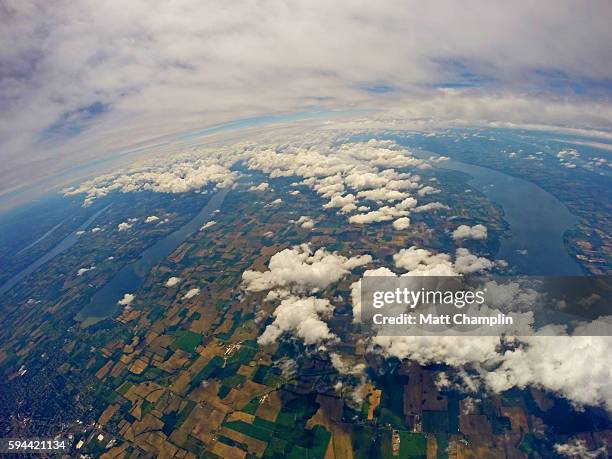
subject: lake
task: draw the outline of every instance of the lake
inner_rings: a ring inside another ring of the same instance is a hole
[[[469,185],[503,208],[504,218],[509,225],[510,237],[502,239],[497,258],[505,260],[512,266],[517,268],[520,274],[535,275],[553,275],[560,276],[583,275],[580,265],[566,252],[563,240],[564,233],[578,224],[578,220],[560,200],[532,182],[491,169],[451,159],[437,164],[441,168],[464,172],[470,176]]]
[[[211,197],[209,201],[195,217],[175,231],[154,244],[143,252],[138,259],[126,265],[92,297],[90,303],[82,309],[75,319],[81,321],[83,326],[89,326],[114,314],[119,306],[117,302],[127,293],[134,293],[142,284],[152,268],[160,263],[190,236],[200,229],[214,215],[214,211],[219,209],[230,189],[224,188]]]
[[[98,216],[110,207],[110,204],[95,213],[90,217],[76,230],[63,239],[63,240],[49,251],[4,283],[0,288],[0,297],[27,276],[55,257],[74,245],[79,240],[79,236],[78,232],[84,231],[95,221]],[[39,242],[57,228],[57,226],[49,232],[29,246],[21,250],[23,251]]]
[[[119,307],[117,303],[127,293],[134,293],[142,284],[152,268],[160,263],[172,253],[182,242],[200,229],[202,225],[211,219],[215,210],[219,209],[230,189],[226,188],[213,195],[208,202],[194,218],[177,230],[160,240],[144,251],[137,260],[126,265],[106,284],[94,294],[89,304],[82,309],[75,319],[81,321],[83,326],[89,326],[115,313]]]

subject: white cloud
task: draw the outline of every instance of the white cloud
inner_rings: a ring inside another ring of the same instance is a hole
[[[370,108],[399,107],[413,119],[456,119],[543,122],[610,127],[610,103],[597,92],[612,70],[608,57],[610,10],[602,3],[583,10],[560,8],[554,0],[538,1],[538,7],[516,2],[499,5],[478,5],[478,14],[453,2],[429,4],[421,8],[386,7],[376,3],[363,3],[355,16],[349,2],[320,3],[300,2],[280,8],[238,2],[212,12],[208,3],[186,0],[177,7],[134,0],[128,10],[120,0],[93,3],[77,0],[60,9],[42,0],[10,1],[4,14],[12,19],[3,26],[4,42],[16,44],[3,52],[1,65],[6,75],[0,88],[4,101],[0,126],[1,149],[7,162],[0,180],[5,190],[28,178],[40,181],[41,176],[67,167],[148,142],[164,149],[168,134],[261,114],[288,113],[315,105],[314,111],[343,107]],[[445,82],[472,83],[466,74],[488,83],[476,88],[439,89]],[[571,87],[592,80],[595,96],[578,97]],[[377,151],[381,145],[372,143],[366,152],[388,167],[398,167]],[[567,83],[567,90],[553,84],[560,74]],[[572,35],[558,32],[573,29]]]
[[[393,256],[395,266],[406,270],[408,275],[433,276],[456,276],[486,270],[493,268],[495,264],[486,258],[477,256],[471,253],[468,249],[460,248],[456,250],[454,262],[449,254],[443,253],[435,254],[426,249],[417,248],[416,246],[411,246],[410,248],[401,250]]]
[[[274,206],[282,204],[283,200],[280,198],[278,198],[274,200],[268,205],[273,206]]]
[[[340,354],[336,353],[330,353],[330,358],[331,362],[334,367],[340,374],[345,375],[362,375],[366,369],[366,365],[362,363],[358,364],[349,363],[342,358]]]
[[[384,206],[377,209],[378,210],[371,211],[365,214],[359,214],[353,215],[349,218],[349,222],[355,224],[367,224],[392,220],[397,217],[402,216],[408,215],[410,213],[406,210],[398,210],[397,207]]]
[[[127,222],[123,222],[117,225],[118,231],[122,232],[125,231],[129,230],[133,225],[132,223]]]
[[[95,266],[92,266],[88,268],[82,268],[78,269],[77,274],[77,276],[81,276],[87,272],[95,269]]]
[[[608,457],[608,449],[607,444],[594,449],[589,448],[585,440],[577,439],[573,439],[567,443],[557,443],[553,446],[556,453],[565,457],[583,459],[596,459],[600,458],[602,459]]]
[[[268,271],[262,272],[248,270],[243,273],[243,286],[245,290],[255,292],[268,290],[278,287],[292,287],[299,290],[308,289],[319,289],[324,288],[339,280],[355,268],[371,262],[371,256],[365,255],[348,258],[338,254],[329,252],[322,248],[317,250],[313,253],[308,245],[304,244],[290,249],[285,249],[273,255],[268,264]]]
[[[348,213],[356,209],[355,200],[355,196],[352,194],[348,194],[344,196],[337,194],[331,198],[329,202],[322,206],[325,208],[340,208],[340,213]]]
[[[144,222],[147,223],[152,223],[156,222],[160,220],[159,217],[155,216],[156,215],[152,215],[147,217],[146,218]]]
[[[444,253],[434,254],[427,250],[412,246],[407,249],[402,249],[397,253],[393,255],[393,258],[395,266],[406,270],[411,274],[419,274],[433,276],[456,275],[450,256]]]
[[[217,222],[215,220],[211,220],[207,222],[200,228],[200,231],[206,230],[207,229],[215,225],[216,225]]]
[[[487,227],[481,224],[478,224],[471,227],[467,225],[461,225],[453,231],[452,235],[453,239],[457,240],[462,239],[475,239],[479,240],[487,238]]]
[[[264,191],[268,189],[269,188],[269,184],[267,182],[263,182],[256,186],[255,185],[250,187],[249,190],[250,191]]]
[[[351,284],[351,298],[353,317],[353,322],[359,323],[361,319],[361,279]],[[363,275],[363,277],[374,276],[397,276],[392,271],[385,267],[381,267],[376,269],[366,270]]]
[[[260,345],[274,344],[284,332],[289,332],[300,338],[308,345],[316,344],[336,338],[323,319],[330,319],[334,308],[327,299],[321,299],[313,297],[301,297],[291,296],[283,300],[273,313],[274,320],[264,331],[257,340]]]
[[[402,192],[395,190],[391,190],[384,188],[380,188],[376,189],[368,190],[358,192],[357,197],[359,198],[363,198],[374,201],[385,201],[392,202],[402,200],[410,196],[408,193]]]
[[[494,263],[486,258],[477,256],[470,253],[468,249],[463,248],[459,248],[456,252],[454,267],[457,272],[461,274],[467,274],[490,269],[494,267]]]
[[[181,282],[181,278],[177,277],[171,277],[166,281],[165,286],[168,287],[173,287],[177,285]]]
[[[294,223],[299,226],[306,229],[312,229],[314,226],[314,222],[311,217],[305,216],[300,216],[300,218],[296,221]]]
[[[200,294],[200,289],[198,288],[191,288],[183,297],[183,299],[190,299]]]
[[[413,213],[414,212],[418,213],[431,211],[436,210],[447,210],[450,208],[449,207],[441,203],[437,202],[432,202],[417,207],[413,209]]]
[[[135,295],[128,293],[126,293],[121,300],[118,301],[118,304],[124,306],[129,306],[135,299]]]
[[[612,411],[612,368],[608,365],[592,365],[592,362],[606,361],[607,357],[612,349],[612,338],[600,336],[523,336],[510,346],[511,340],[497,336],[481,336],[477,338],[460,336],[407,336],[395,337],[375,336],[372,341],[385,355],[414,360],[421,364],[442,363],[459,368],[468,365],[477,371],[479,379],[492,391],[501,392],[516,387],[523,389],[530,386],[548,390],[566,398],[578,406],[585,405],[603,406]]]
[[[394,221],[392,225],[394,229],[398,230],[402,230],[407,229],[410,225],[410,219],[407,217],[401,217]]]
[[[180,153],[171,157],[157,156],[146,158],[142,164],[133,166],[129,169],[112,174],[103,175],[84,182],[78,187],[64,190],[65,196],[85,194],[84,206],[88,206],[95,200],[114,192],[128,193],[142,191],[150,191],[164,193],[181,193],[199,190],[213,183],[216,187],[223,188],[233,184],[237,174],[228,168],[237,158],[222,158],[222,148],[214,152],[208,151]]]
[[[96,233],[102,231],[102,228],[98,227],[93,227],[95,228],[92,228],[91,232],[94,233]]]
[[[435,194],[440,192],[440,190],[428,185],[423,187],[418,190],[418,195],[421,196],[425,196],[431,194]]]

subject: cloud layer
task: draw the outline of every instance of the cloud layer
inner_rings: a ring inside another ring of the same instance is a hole
[[[431,118],[562,123],[610,127],[609,80],[612,70],[608,49],[612,11],[608,2],[592,2],[588,8],[576,0],[497,3],[471,1],[464,5],[449,0],[426,5],[403,2],[348,2],[298,1],[280,4],[271,1],[218,3],[207,1],[187,0],[171,3],[134,0],[127,9],[123,2],[21,0],[4,2],[1,8],[0,72],[0,149],[7,173],[0,176],[3,191],[19,187],[23,180],[61,171],[68,163],[77,164],[165,135],[251,116],[337,108],[401,108],[409,118]]]

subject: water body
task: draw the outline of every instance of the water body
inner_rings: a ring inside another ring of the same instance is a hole
[[[118,307],[117,302],[123,298],[124,294],[135,292],[142,284],[152,268],[169,256],[182,242],[200,229],[202,225],[210,220],[215,210],[219,209],[229,191],[229,187],[216,193],[194,218],[180,228],[159,241],[144,251],[137,260],[124,266],[111,280],[95,293],[89,304],[82,309],[75,319],[81,321],[83,326],[92,325],[115,313]]]
[[[554,196],[533,183],[495,170],[450,159],[439,164],[439,167],[466,173],[471,177],[468,182],[470,186],[487,196],[493,202],[501,206],[504,212],[504,218],[510,226],[511,237],[502,239],[497,257],[505,260],[518,269],[521,274],[536,275],[579,276],[584,274],[579,265],[566,251],[563,241],[563,234],[578,224],[578,219],[569,211],[565,205]]]
[[[75,233],[86,230],[95,220],[98,216],[110,207],[110,205],[108,205],[91,216],[76,230],[63,239],[61,242],[48,252],[24,269],[4,283],[0,288],[0,297],[4,294],[24,278],[49,261],[75,244],[79,240],[79,236]],[[44,239],[50,232],[43,236]],[[51,232],[57,228],[58,227],[54,227]],[[42,238],[35,242],[39,242]]]
[[[66,218],[52,228],[36,240],[17,252],[17,256],[18,255],[24,252],[33,247],[45,239],[49,236],[67,220],[69,219],[67,218]]]

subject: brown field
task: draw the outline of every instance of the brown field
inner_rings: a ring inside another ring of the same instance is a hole
[[[437,445],[437,441],[434,435],[429,435],[427,438],[427,459],[437,459],[438,455],[437,454],[438,447]]]
[[[231,413],[230,413],[227,418],[227,422],[236,421],[240,420],[246,423],[251,424],[254,422],[255,416],[251,414],[240,411],[235,411]]]
[[[492,435],[492,428],[486,416],[484,415],[468,415],[460,414],[460,431],[467,435]]]
[[[368,402],[370,403],[367,416],[367,420],[374,420],[374,413],[376,409],[379,405],[381,400],[382,395],[382,391],[378,389],[373,389],[368,395]]]
[[[255,369],[255,367],[253,366],[245,365],[241,365],[236,373],[242,375],[248,378],[251,376]]]
[[[310,429],[316,425],[321,425],[331,432],[332,436],[328,448],[326,452],[325,459],[353,459],[353,454],[352,443],[348,429],[342,423],[334,421],[333,419],[340,419],[341,413],[342,401],[340,398],[318,395],[316,400],[321,406],[314,416],[308,420],[306,427]],[[338,414],[338,407],[340,407],[340,411]]]
[[[114,364],[114,361],[110,360],[106,362],[106,364],[97,371],[95,377],[101,380],[104,379]]]
[[[129,369],[129,371],[135,374],[140,374],[147,368],[149,361],[150,360],[146,357],[140,357],[140,358],[132,363],[128,369]]]
[[[98,423],[103,426],[109,421],[116,412],[118,410],[119,406],[118,404],[113,404],[108,406],[100,416],[98,420]]]
[[[161,369],[169,373],[173,373],[182,368],[187,362],[189,360],[190,354],[178,348],[169,358],[157,366]]]
[[[219,434],[227,437],[233,440],[247,445],[247,449],[249,453],[253,454],[258,457],[263,456],[267,446],[266,442],[250,437],[240,432],[238,432],[228,428],[222,427],[219,432]]]
[[[263,385],[256,383],[248,379],[240,389],[233,388],[225,398],[224,397],[223,403],[236,409],[242,408],[253,398],[262,395],[270,390],[268,386]]]
[[[180,374],[173,383],[170,387],[170,390],[180,395],[185,395],[186,393],[192,378],[188,371],[185,371],[180,373]]]
[[[227,459],[244,459],[247,453],[238,448],[230,446],[220,442],[215,442],[212,447],[211,451],[222,458]]]
[[[100,456],[100,459],[108,459],[125,458],[126,451],[130,444],[125,442],[120,445],[112,448],[105,452]]]
[[[521,431],[526,433],[529,432],[528,422],[523,408],[519,407],[502,407],[501,410],[503,416],[510,418],[511,422],[511,427],[513,431]]]
[[[282,402],[279,396],[277,391],[273,391],[275,392],[271,392],[264,403],[260,404],[256,412],[256,416],[267,420],[273,422],[275,422],[282,407]]]

